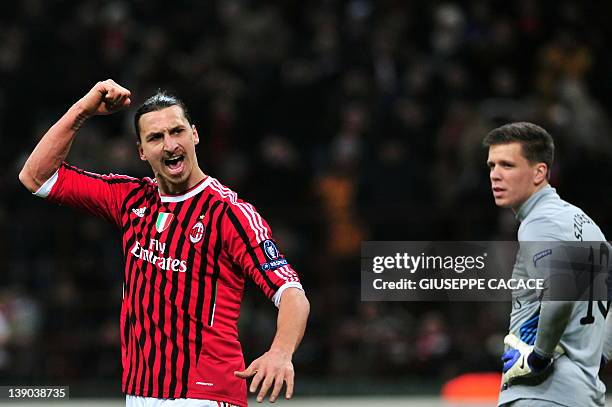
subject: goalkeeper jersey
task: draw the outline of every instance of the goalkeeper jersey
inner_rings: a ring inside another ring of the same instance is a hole
[[[499,406],[520,399],[537,399],[551,401],[567,407],[584,406],[604,406],[605,387],[598,377],[600,359],[602,352],[607,306],[605,302],[593,301],[590,309],[588,301],[577,301],[574,306],[569,322],[561,338],[560,343],[566,353],[555,360],[553,372],[540,385],[513,385],[500,391]],[[604,236],[597,225],[580,209],[562,200],[553,187],[547,186],[531,196],[517,211],[517,219],[521,222],[518,233],[518,242],[551,242],[551,248],[556,242],[583,241],[606,241]],[[510,323],[510,333],[514,334],[530,345],[534,344],[537,336],[541,302],[532,295],[522,296],[514,292]],[[546,256],[549,251],[541,251],[537,254],[529,253],[529,245],[521,244],[513,271],[513,278],[522,279],[542,277],[533,265],[542,256]],[[554,307],[554,302],[548,302],[546,307]],[[545,243],[538,243],[539,251]],[[589,313],[593,318],[585,318]]]
[[[81,209],[106,219],[121,230],[125,264],[120,323],[123,373],[122,389],[125,394],[161,398],[191,398],[206,399],[246,406],[246,381],[235,377],[233,372],[245,369],[237,326],[245,279],[250,277],[278,307],[282,291],[289,287],[301,288],[299,278],[277,247],[267,223],[252,206],[238,198],[236,194],[210,176],[179,196],[161,195],[155,180],[148,178],[139,179],[118,175],[98,175],[64,164],[35,194],[58,203]]]

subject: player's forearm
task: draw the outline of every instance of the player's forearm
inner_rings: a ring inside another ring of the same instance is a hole
[[[289,288],[283,292],[280,303],[277,321],[277,331],[270,349],[272,351],[277,351],[292,355],[297,348],[303,337],[309,313],[310,307],[309,303],[303,291],[296,288]]]
[[[68,154],[76,133],[88,117],[82,108],[76,103],[48,130],[31,153],[19,175],[19,179],[25,187],[32,192],[37,191],[57,170]]]
[[[538,323],[538,327],[534,349],[539,356],[550,357],[554,355],[555,348],[558,344],[567,326],[574,307],[574,302],[570,301],[544,301],[541,305],[540,317]]]

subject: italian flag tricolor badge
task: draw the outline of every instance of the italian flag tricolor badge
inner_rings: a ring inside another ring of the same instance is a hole
[[[159,213],[155,225],[158,232],[161,233],[168,228],[168,227],[173,219],[174,215],[170,213]]]

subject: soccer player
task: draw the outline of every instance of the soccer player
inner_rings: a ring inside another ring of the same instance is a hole
[[[195,149],[200,137],[183,103],[175,97],[160,92],[147,100],[137,110],[134,118],[139,156],[151,166],[155,178],[138,179],[122,175],[98,175],[70,166],[64,162],[79,128],[92,116],[110,114],[130,106],[130,91],[110,80],[98,83],[47,131],[29,157],[19,176],[22,183],[36,195],[54,202],[85,210],[114,224],[121,230],[125,263],[124,286],[120,323],[123,374],[122,387],[128,406],[158,406],[161,398],[167,406],[194,406],[246,405],[246,379],[252,377],[250,392],[258,391],[258,403],[271,391],[270,400],[275,401],[285,383],[287,399],[292,396],[294,383],[292,356],[304,333],[309,307],[297,275],[277,247],[267,223],[251,205],[239,199],[235,193],[200,169]],[[269,350],[245,368],[236,326],[246,277],[251,278],[279,309],[276,334]]]
[[[499,406],[604,406],[605,387],[598,377],[602,355],[609,354],[611,345],[609,339],[604,349],[604,340],[612,335],[609,315],[606,329],[606,317],[609,305],[603,301],[549,301],[540,296],[513,294],[513,305],[510,320],[510,333],[505,342],[509,346],[504,356],[504,376],[499,399]],[[521,122],[508,124],[493,130],[483,140],[484,146],[488,147],[488,164],[493,195],[496,205],[514,210],[519,223],[518,242],[531,242],[606,241],[604,236],[597,225],[579,208],[562,200],[548,181],[554,154],[554,140],[544,129],[534,124]],[[530,256],[527,244],[521,244],[513,272],[513,278],[534,278],[539,266],[532,267],[540,258],[549,254],[547,250],[534,257]]]

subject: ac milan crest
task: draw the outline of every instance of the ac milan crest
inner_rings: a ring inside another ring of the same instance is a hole
[[[192,228],[189,234],[190,240],[193,244],[199,242],[202,238],[204,234],[204,227],[202,223],[201,222],[197,222]]]

